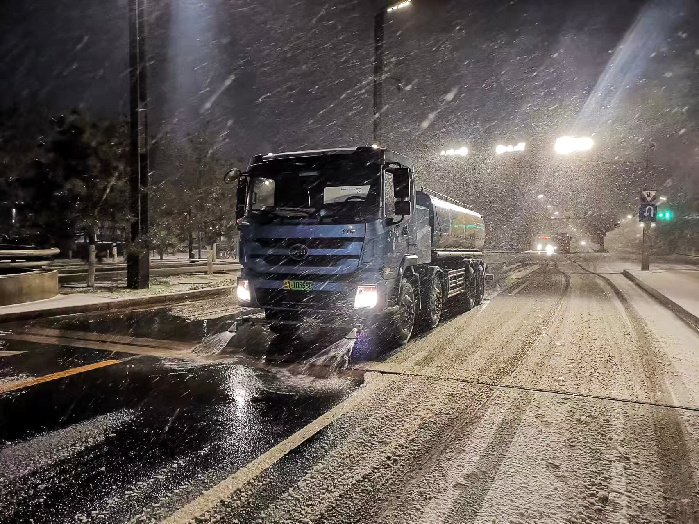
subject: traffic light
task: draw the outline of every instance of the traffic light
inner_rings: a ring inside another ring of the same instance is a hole
[[[673,219],[673,213],[671,210],[667,209],[665,210],[658,211],[657,216],[657,220],[662,221],[672,221]]]

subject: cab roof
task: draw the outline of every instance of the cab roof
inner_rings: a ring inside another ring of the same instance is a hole
[[[329,155],[352,154],[359,152],[375,152],[381,155],[383,162],[388,163],[398,163],[413,170],[413,163],[405,156],[385,148],[369,146],[362,146],[354,148],[340,148],[316,150],[297,151],[293,152],[271,153],[264,155],[259,154],[254,156],[251,161],[251,165],[261,164],[267,161],[279,159],[299,157],[307,157]]]

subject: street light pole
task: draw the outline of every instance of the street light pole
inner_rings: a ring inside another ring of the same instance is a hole
[[[385,6],[374,16],[374,52],[373,75],[373,143],[381,146],[380,126],[380,122],[383,103],[382,96],[383,68],[383,54],[384,42],[385,20],[387,10]]]
[[[411,5],[412,0],[403,0],[398,3],[382,7],[380,11],[375,14],[374,21],[374,51],[373,74],[373,143],[381,146],[381,116],[383,109],[383,67],[385,22],[387,13],[389,12],[403,9]]]
[[[148,238],[149,228],[148,219],[149,153],[147,118],[146,40],[145,29],[145,0],[129,0],[129,51],[130,85],[130,204],[131,221],[130,242],[127,254],[127,287],[133,289],[143,289],[149,287],[149,261]]]

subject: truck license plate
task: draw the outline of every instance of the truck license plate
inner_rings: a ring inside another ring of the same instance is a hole
[[[310,281],[283,280],[283,290],[308,291],[313,291],[313,283],[314,282]]]

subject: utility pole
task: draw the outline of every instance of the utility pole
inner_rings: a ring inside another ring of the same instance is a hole
[[[383,110],[383,83],[385,26],[386,14],[390,12],[403,9],[410,6],[413,0],[399,0],[399,2],[384,6],[375,14],[374,21],[374,48],[373,71],[373,143],[382,147],[381,126],[381,114]]]
[[[132,219],[130,241],[127,257],[127,287],[133,289],[143,289],[149,287],[149,260],[148,237],[149,230],[148,203],[149,169],[149,148],[147,118],[146,38],[145,29],[145,0],[129,0],[129,52],[130,86],[130,210]]]
[[[373,75],[373,143],[381,146],[380,126],[381,114],[383,106],[382,93],[383,69],[383,56],[386,9],[384,6],[374,17],[374,52]]]

